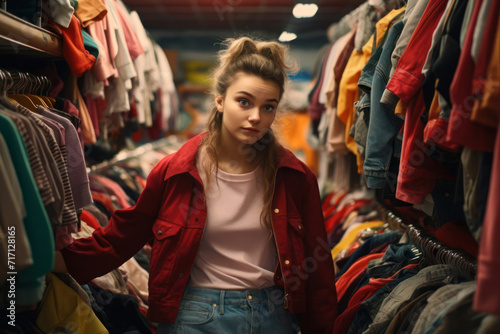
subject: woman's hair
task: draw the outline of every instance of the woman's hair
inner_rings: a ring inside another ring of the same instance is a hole
[[[212,92],[215,96],[219,95],[225,98],[228,87],[232,84],[239,72],[258,76],[264,80],[275,82],[280,88],[280,100],[283,95],[288,78],[287,71],[295,68],[286,64],[288,48],[276,42],[255,40],[247,37],[243,37],[236,39],[228,39],[223,44],[224,48],[218,53],[218,63],[212,73]],[[246,151],[249,159],[256,159],[258,165],[262,166],[264,193],[264,206],[260,216],[261,224],[272,233],[271,220],[272,202],[275,182],[277,163],[277,150],[278,144],[271,128],[266,134]],[[218,158],[217,148],[220,142],[223,114],[214,107],[211,111],[208,123],[208,133],[205,137],[202,146],[209,158],[209,165],[203,164],[207,177],[211,172],[217,174]]]

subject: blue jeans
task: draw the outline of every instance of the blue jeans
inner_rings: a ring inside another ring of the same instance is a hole
[[[296,333],[297,327],[291,313],[284,308],[284,294],[280,287],[274,286],[266,289],[241,291],[231,290],[221,290],[187,287],[182,298],[175,323],[160,323],[156,334],[167,334],[177,333],[188,334],[215,333],[256,334],[260,333],[289,334]]]

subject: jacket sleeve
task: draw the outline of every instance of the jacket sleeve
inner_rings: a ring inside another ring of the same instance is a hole
[[[69,272],[79,284],[87,283],[94,278],[105,274],[118,267],[138,252],[149,240],[153,238],[152,227],[160,207],[163,194],[163,179],[167,157],[155,166],[148,176],[146,185],[135,206],[126,209],[116,210],[112,216],[106,228],[99,228],[94,231],[92,236],[88,238],[77,239],[72,244],[61,250],[64,259]]]
[[[312,270],[309,274],[306,285],[306,312],[297,314],[299,325],[303,334],[309,334],[332,333],[337,311],[337,298],[335,282],[333,261],[327,239],[318,186],[316,177],[308,168],[304,185],[302,210],[303,214],[303,223],[306,228],[305,243],[305,257]],[[313,267],[313,263],[318,265]]]

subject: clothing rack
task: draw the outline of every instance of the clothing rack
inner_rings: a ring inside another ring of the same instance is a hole
[[[397,229],[405,231],[415,244],[423,253],[425,259],[434,264],[447,264],[453,267],[458,273],[471,280],[476,277],[477,269],[477,260],[463,251],[458,249],[453,249],[443,245],[439,240],[425,232],[420,226],[406,222],[397,211],[390,207],[380,204],[378,210],[384,222],[388,223],[391,229]]]
[[[4,69],[0,68],[0,92],[19,94],[49,95],[48,94],[51,88],[51,81],[45,76],[35,75],[27,72],[23,72],[12,69]]]
[[[8,12],[0,6],[0,52],[3,54],[8,54],[25,55],[41,57],[53,57],[62,58],[62,44],[61,37],[32,23],[26,21]],[[1,5],[6,7],[6,1],[2,1]]]
[[[156,150],[161,148],[168,147],[173,147],[171,154],[178,150],[183,143],[184,142],[177,137],[178,136],[173,135],[160,139],[154,142],[145,144],[138,147],[132,150],[127,151],[123,151],[119,153],[113,158],[91,166],[87,167],[87,173],[96,173],[120,163],[130,159],[136,158],[148,152]]]

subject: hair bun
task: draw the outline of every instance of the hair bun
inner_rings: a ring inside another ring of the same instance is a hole
[[[221,59],[225,63],[232,63],[237,59],[241,57],[246,55],[257,54],[259,53],[257,46],[253,40],[247,37],[236,39],[228,39],[224,42],[227,46],[223,51],[221,55]]]

